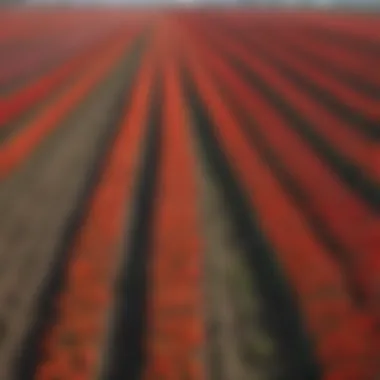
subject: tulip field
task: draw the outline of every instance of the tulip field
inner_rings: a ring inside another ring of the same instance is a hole
[[[380,378],[380,15],[351,12],[238,8],[183,8],[63,7],[4,8],[0,13],[0,380],[375,380]]]

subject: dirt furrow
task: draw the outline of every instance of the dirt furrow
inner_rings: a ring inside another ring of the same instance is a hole
[[[194,141],[195,151],[197,157],[200,198],[199,203],[202,228],[205,240],[203,269],[204,273],[204,299],[207,336],[206,359],[208,367],[208,380],[272,380],[280,378],[282,373],[282,367],[279,349],[273,336],[265,325],[263,312],[264,306],[248,264],[244,259],[245,254],[236,234],[235,227],[226,202],[215,180],[199,142]]]
[[[0,275],[0,327],[3,332],[0,338],[0,379],[10,379],[9,375],[11,360],[17,352],[17,348],[24,334],[33,320],[35,301],[61,240],[64,226],[75,206],[78,195],[84,185],[89,168],[93,165],[99,147],[107,132],[114,104],[122,94],[129,72],[126,60],[77,110],[38,150],[20,171],[16,173],[0,186],[0,209],[2,213],[2,219],[0,223],[0,266],[5,269]]]

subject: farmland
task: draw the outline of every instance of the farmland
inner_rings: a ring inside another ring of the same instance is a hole
[[[236,9],[49,8],[3,9],[0,15],[0,380],[139,380],[376,380],[380,372],[380,16],[354,13]]]

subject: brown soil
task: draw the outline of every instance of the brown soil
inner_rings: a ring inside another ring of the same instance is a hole
[[[259,295],[255,290],[252,277],[245,264],[242,249],[235,237],[227,208],[220,191],[214,181],[198,147],[199,179],[200,203],[205,244],[204,261],[204,302],[206,315],[207,345],[205,355],[208,371],[208,380],[268,380],[277,379],[281,370],[281,366],[275,341],[263,325],[262,320],[262,303]]]
[[[76,203],[78,195],[83,187],[89,168],[93,165],[99,144],[102,140],[109,125],[110,113],[114,104],[118,99],[124,82],[123,78],[127,76],[126,61],[95,91],[77,109],[52,135],[47,138],[24,165],[0,185],[0,212],[2,217],[0,221],[0,378],[11,380],[10,367],[25,333],[33,320],[35,301],[62,237],[63,227]]]
[[[0,379],[12,380],[10,367],[25,334],[33,320],[35,311],[35,302],[62,237],[62,230],[75,204],[79,193],[83,187],[89,169],[93,164],[97,148],[109,125],[110,112],[120,93],[123,83],[122,77],[128,75],[124,63],[47,139],[21,168],[0,185],[0,291]],[[244,262],[242,250],[233,233],[233,227],[220,192],[207,169],[200,151],[197,147],[201,223],[205,243],[204,258],[204,298],[207,341],[204,354],[208,373],[207,380],[271,380],[277,378],[281,368],[275,342],[263,325],[261,319],[261,301],[252,282],[251,274]],[[50,97],[40,109],[32,110],[27,119],[19,121],[12,126],[12,133],[26,127],[29,120],[54,98]],[[99,364],[100,373],[107,360],[107,341],[104,348],[104,362]],[[127,216],[133,217],[133,205]],[[112,310],[109,319],[113,321]]]

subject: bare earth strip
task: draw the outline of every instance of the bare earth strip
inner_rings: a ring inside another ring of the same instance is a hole
[[[119,97],[129,73],[126,60],[79,108],[76,112],[65,121],[50,138],[46,140],[21,169],[0,185],[0,373],[0,378],[10,380],[10,365],[30,324],[33,320],[35,301],[61,240],[64,226],[76,204],[77,197],[84,185],[89,168],[93,165],[99,147],[109,126],[110,113]]]
[[[201,221],[205,240],[204,265],[204,299],[207,336],[206,359],[208,366],[208,380],[275,380],[281,375],[281,363],[275,341],[263,324],[262,315],[263,305],[259,295],[255,290],[254,281],[248,268],[244,261],[244,254],[234,235],[234,227],[220,190],[215,182],[199,147],[197,147],[199,174],[200,204]]]
[[[29,121],[36,117],[61,97],[83,73],[83,70],[81,70],[70,77],[64,84],[60,85],[53,90],[47,97],[43,97],[38,103],[33,105],[24,112],[19,116],[10,122],[4,125],[0,126],[0,145],[5,143],[10,140],[28,126],[28,121]]]

